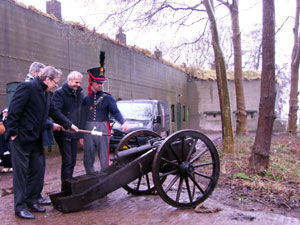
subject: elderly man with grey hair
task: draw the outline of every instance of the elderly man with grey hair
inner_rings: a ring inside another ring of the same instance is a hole
[[[46,147],[54,145],[53,136],[52,130],[60,130],[61,128],[61,126],[55,123],[54,123],[49,119],[47,119],[46,125],[44,130],[43,133],[43,146]],[[32,81],[33,79],[41,74],[43,69],[46,67],[45,65],[39,62],[33,62],[30,66],[29,70],[29,74],[26,75],[26,77],[25,81],[28,82]],[[43,197],[42,196],[42,185],[40,189],[40,193],[38,196],[38,203],[41,205],[50,205],[51,203],[51,201],[50,200]],[[45,171],[46,161],[44,158],[44,165],[42,169],[43,169],[45,175]]]
[[[26,75],[26,77],[25,81],[27,82],[32,80],[36,77],[39,76],[42,71],[46,66],[43,64],[39,62],[33,62],[30,67],[29,70],[29,74]]]
[[[62,73],[54,67],[48,66],[43,69],[42,73],[30,82],[22,82],[17,88],[9,107],[7,122],[7,130],[10,141],[13,169],[14,208],[16,216],[26,219],[33,219],[36,217],[30,212],[37,212],[41,213],[47,211],[38,204],[37,198],[40,192],[40,187],[43,186],[43,170],[40,170],[43,166],[44,153],[42,139],[42,133],[49,115],[67,130],[69,129],[78,132],[78,128],[57,109],[50,99],[49,93],[58,87],[58,83]]]
[[[82,101],[84,96],[82,92],[82,88],[80,87],[82,80],[82,74],[77,71],[72,71],[68,76],[66,81],[63,86],[59,88],[54,92],[52,100],[56,106],[71,122],[77,126],[79,126],[80,122],[80,114]],[[79,138],[81,138],[78,133],[72,133],[61,130],[54,132],[54,136],[57,143],[59,147],[62,159],[61,172],[61,190],[65,192],[65,186],[64,181],[67,179],[72,178],[77,157],[77,149]]]

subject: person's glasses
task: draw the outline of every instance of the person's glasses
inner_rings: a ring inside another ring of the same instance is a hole
[[[55,81],[54,79],[50,80],[53,81],[54,84],[57,85],[58,85],[58,81]]]

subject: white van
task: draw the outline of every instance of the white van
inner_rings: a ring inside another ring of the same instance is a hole
[[[170,131],[170,111],[168,101],[158,100],[134,99],[136,100],[123,100],[117,101],[117,105],[122,115],[129,125],[130,129],[128,133],[137,130],[143,129],[147,129],[155,132],[164,137],[168,135]],[[112,136],[110,139],[110,147],[112,152],[119,142],[126,134],[126,133],[122,132],[121,125],[117,122],[115,122],[112,128]]]

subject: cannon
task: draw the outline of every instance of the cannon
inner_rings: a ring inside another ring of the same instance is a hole
[[[119,142],[114,153],[111,157],[111,165],[105,169],[94,174],[87,174],[75,177],[65,181],[65,191],[51,194],[50,197],[54,208],[62,212],[71,212],[78,211],[90,203],[120,188],[124,188],[128,193],[138,195],[157,194],[167,203],[177,208],[191,208],[206,200],[216,187],[219,176],[220,169],[220,165],[218,153],[212,141],[206,136],[200,132],[195,130],[186,129],[176,132],[165,138],[161,138],[157,133],[147,130],[142,130],[134,131],[128,134]]]

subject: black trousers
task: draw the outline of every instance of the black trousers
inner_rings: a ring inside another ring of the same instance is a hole
[[[11,153],[13,169],[13,178],[14,200],[14,204],[15,212],[18,212],[22,210],[27,208],[27,204],[33,204],[37,203],[37,198],[41,191],[43,187],[44,176],[45,166],[45,157],[41,138],[35,142],[31,143],[23,143],[19,141],[18,137],[12,141],[10,141],[11,149]]]
[[[44,183],[45,174],[46,166],[46,158],[44,150],[44,147],[42,147],[43,149],[43,158],[42,160],[43,164],[41,168],[41,174],[43,182]],[[43,184],[40,188],[39,193],[37,197],[37,199],[43,198],[42,197]]]
[[[55,135],[55,139],[59,147],[62,159],[61,174],[61,181],[62,183],[61,188],[63,192],[65,188],[64,185],[64,181],[69,178],[72,178],[74,170],[74,168],[76,164],[77,155],[78,139],[73,139],[64,137],[60,137],[57,135]]]
[[[11,155],[12,154],[8,154],[4,155],[1,155],[0,158],[2,161],[0,165],[4,167],[5,168],[12,168]]]

